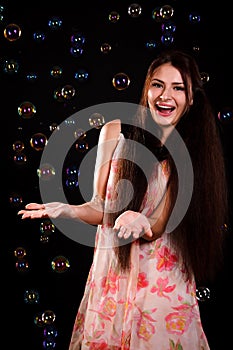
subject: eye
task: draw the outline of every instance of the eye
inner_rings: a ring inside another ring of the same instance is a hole
[[[161,88],[164,86],[160,83],[156,82],[152,82],[151,86],[152,84],[152,86],[157,88]]]
[[[183,86],[176,86],[175,85],[174,90],[181,91],[185,91],[185,87]]]

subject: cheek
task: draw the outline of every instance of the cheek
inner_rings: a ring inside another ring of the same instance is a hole
[[[148,90],[147,98],[148,104],[149,104],[153,102],[155,98],[155,94],[151,91],[153,90]]]
[[[186,97],[182,97],[178,99],[177,98],[176,102],[181,109],[184,110],[185,110],[187,106],[187,102]]]

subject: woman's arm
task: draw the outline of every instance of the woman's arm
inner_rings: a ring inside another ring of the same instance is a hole
[[[117,145],[121,129],[121,125],[120,120],[115,120],[107,123],[102,127],[100,134],[98,143],[96,161],[93,185],[93,195],[91,201],[78,205],[72,205],[67,203],[53,202],[44,204],[32,203],[27,204],[24,209],[19,211],[18,214],[22,215],[22,219],[30,218],[32,219],[45,217],[56,218],[64,218],[78,220],[95,225],[101,224],[103,218],[104,200],[106,192],[106,189],[113,153]]]
[[[96,201],[90,200],[92,201],[79,205],[73,205],[66,203],[56,202],[52,202],[44,204],[34,203],[30,203],[25,206],[25,209],[19,211],[18,214],[22,215],[22,219],[26,219],[28,218],[33,219],[40,218],[44,218],[48,217],[52,219],[60,218],[67,219],[79,220],[90,224],[97,225],[102,222],[103,212],[103,208],[101,204]]]
[[[147,217],[142,213],[129,210],[123,213],[116,219],[115,224],[113,228],[117,233],[119,238],[123,238],[128,239],[131,235],[134,239],[138,239],[140,237],[148,241],[152,241],[158,238],[162,235],[166,228],[167,223],[170,215],[169,196],[170,190],[168,186],[159,203],[150,217]]]
[[[168,187],[160,202],[156,208],[153,213],[148,219],[152,233],[152,237],[145,234],[141,237],[146,240],[150,241],[154,240],[158,238],[162,235],[166,228],[170,213],[169,198],[169,187]]]

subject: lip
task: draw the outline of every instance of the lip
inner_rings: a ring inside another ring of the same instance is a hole
[[[155,105],[157,114],[161,116],[162,117],[170,117],[174,111],[175,109],[175,107],[174,106],[162,103],[159,103]]]

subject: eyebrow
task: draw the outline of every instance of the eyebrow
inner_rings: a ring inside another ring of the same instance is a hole
[[[150,81],[155,81],[155,80],[161,83],[163,83],[165,82],[157,78],[154,78]],[[174,82],[171,84],[176,85],[184,85],[184,83],[182,82]]]

